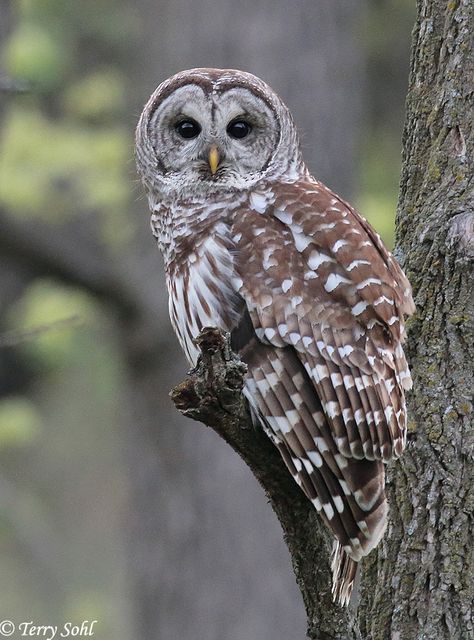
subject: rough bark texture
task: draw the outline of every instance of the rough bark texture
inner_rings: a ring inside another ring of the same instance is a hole
[[[349,632],[353,627],[351,611],[337,606],[332,602],[329,563],[331,542],[315,510],[297,486],[285,467],[277,450],[260,428],[253,427],[246,402],[241,393],[246,366],[231,353],[227,340],[215,329],[203,329],[197,341],[201,349],[201,361],[189,378],[174,389],[171,394],[176,407],[185,415],[200,421],[213,428],[246,462],[264,489],[280,521],[291,556],[296,578],[302,594],[308,617],[308,638],[321,640],[357,638],[356,632]]]
[[[413,285],[418,312],[410,324],[408,348],[414,380],[414,389],[409,400],[409,420],[410,444],[400,463],[392,466],[390,477],[391,525],[379,554],[371,559],[365,573],[361,611],[363,637],[368,639],[433,640],[474,638],[474,548],[472,542],[474,522],[474,432],[472,424],[473,358],[473,312],[474,202],[473,183],[474,133],[472,128],[474,63],[472,47],[474,28],[474,3],[468,0],[452,2],[420,0],[414,35],[411,73],[404,138],[404,160],[398,216],[398,254]]]
[[[364,562],[358,622],[363,640],[449,640],[474,638],[474,549],[472,542],[474,507],[474,431],[472,425],[473,355],[472,294],[474,287],[472,260],[474,256],[473,185],[474,136],[472,127],[474,66],[471,40],[474,29],[474,4],[468,0],[453,2],[420,0],[413,41],[412,64],[404,140],[404,159],[398,217],[398,255],[413,285],[418,311],[410,323],[408,346],[415,386],[409,400],[409,446],[401,461],[387,469],[392,518],[382,547]],[[209,424],[243,457],[264,488],[280,520],[307,611],[310,638],[358,638],[351,615],[333,606],[329,595],[328,541],[317,519],[263,434],[251,427],[239,394],[242,370],[213,331],[201,336],[202,363],[189,380],[173,391],[174,402],[183,413]]]

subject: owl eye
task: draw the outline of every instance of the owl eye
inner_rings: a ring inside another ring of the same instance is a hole
[[[240,139],[244,138],[252,131],[252,126],[246,121],[241,119],[237,119],[230,122],[228,125],[226,130],[228,135],[233,138]]]
[[[201,126],[195,121],[191,119],[182,120],[175,125],[175,129],[180,136],[185,139],[191,139],[197,137],[201,131]]]

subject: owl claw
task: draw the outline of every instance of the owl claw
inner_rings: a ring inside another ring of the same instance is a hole
[[[187,371],[187,375],[190,376],[197,374],[200,367],[201,366],[202,358],[201,353],[198,357],[196,364],[196,365]]]

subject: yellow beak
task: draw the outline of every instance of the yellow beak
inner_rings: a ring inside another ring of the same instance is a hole
[[[219,153],[217,148],[214,144],[210,149],[208,159],[209,166],[211,171],[212,176],[216,173],[218,166],[220,158],[219,157]]]

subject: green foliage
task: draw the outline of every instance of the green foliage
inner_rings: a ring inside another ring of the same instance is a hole
[[[384,2],[372,1],[368,3],[365,18],[363,34],[368,81],[366,87],[366,108],[370,124],[363,133],[363,140],[359,170],[359,189],[358,208],[377,230],[388,245],[392,248],[394,241],[394,223],[397,204],[399,179],[401,164],[401,138],[404,114],[404,105],[407,86],[410,44],[410,35],[415,16],[415,3],[411,0],[384,0]]]
[[[18,106],[7,115],[3,136],[2,179],[0,183],[0,200],[10,212],[29,218],[37,218],[60,222],[81,212],[97,212],[99,217],[111,215],[124,217],[129,200],[130,190],[124,175],[124,168],[130,153],[130,141],[127,132],[121,127],[105,127],[96,129],[79,125],[67,120],[55,121],[48,119],[36,106]]]
[[[36,25],[30,24],[21,25],[12,35],[8,42],[4,51],[5,66],[11,76],[21,80],[25,80],[33,91],[46,91],[55,87],[59,84],[65,75],[70,60],[66,49],[45,30]]]
[[[38,411],[33,402],[25,397],[8,397],[0,400],[0,450],[13,447],[23,446],[32,443],[39,436],[41,429],[41,420]]]
[[[396,195],[395,191],[391,197],[390,194],[384,195],[367,193],[362,195],[358,200],[358,208],[364,216],[376,230],[389,248],[393,248],[394,242],[394,229],[396,205]]]
[[[365,136],[362,152],[361,170],[359,180],[361,187],[357,204],[360,211],[378,231],[387,245],[393,248],[394,240],[394,229],[398,192],[399,174],[401,166],[400,141],[392,131],[381,128],[373,130]]]
[[[69,358],[74,357],[81,344],[81,328],[93,326],[97,318],[96,306],[89,296],[81,291],[59,285],[53,282],[38,280],[31,285],[17,303],[10,310],[8,317],[9,329],[23,332],[27,335],[31,331],[30,338],[21,343],[20,348],[34,361],[50,367],[58,366]]]
[[[2,577],[2,611],[13,620],[33,619],[54,621],[98,619],[94,634],[104,640],[120,640],[134,635],[127,627],[127,602],[120,516],[125,487],[119,430],[121,362],[103,311],[89,296],[51,281],[35,281],[2,319],[2,328],[17,339],[18,358],[29,371],[5,372],[13,386],[20,384],[15,396],[0,400],[0,441],[2,501],[0,508],[0,573]],[[131,229],[129,221],[133,171],[133,119],[127,111],[126,76],[138,42],[137,12],[135,5],[124,0],[12,0],[13,28],[0,50],[0,63],[14,82],[22,80],[28,93],[10,96],[3,111],[0,145],[0,205],[20,220],[27,235],[35,224],[47,222],[51,233],[60,239],[63,227],[80,228],[103,245],[105,259],[119,250],[125,252]]]
[[[65,617],[69,620],[89,620],[87,621],[97,620],[97,624],[93,627],[94,635],[100,637],[104,631],[104,622],[106,623],[110,620],[111,613],[109,610],[106,594],[90,590],[89,591],[75,592],[73,600],[65,607]]]
[[[133,144],[131,127],[123,125],[126,103],[125,80],[119,69],[119,60],[127,56],[136,31],[136,23],[128,6],[111,0],[83,1],[63,0],[17,0],[17,8],[19,19],[1,53],[8,72],[13,79],[27,81],[28,94],[16,97],[4,117],[0,190],[0,201],[10,213],[20,216],[27,222],[37,218],[62,225],[79,216],[93,215],[102,238],[112,251],[130,238],[130,226],[128,215],[132,186],[129,165]],[[95,48],[96,54],[88,57]]]
[[[134,39],[138,37],[139,25],[136,12],[128,3],[115,0],[53,0],[16,0],[17,9],[20,23],[26,22],[41,25],[55,33],[63,33],[67,39],[70,46],[79,40],[87,38],[94,41],[95,46],[113,47],[113,56],[117,50],[122,51],[128,50]]]
[[[64,112],[82,121],[99,123],[120,115],[125,106],[124,79],[114,68],[104,68],[84,77],[67,87],[63,97]]]

